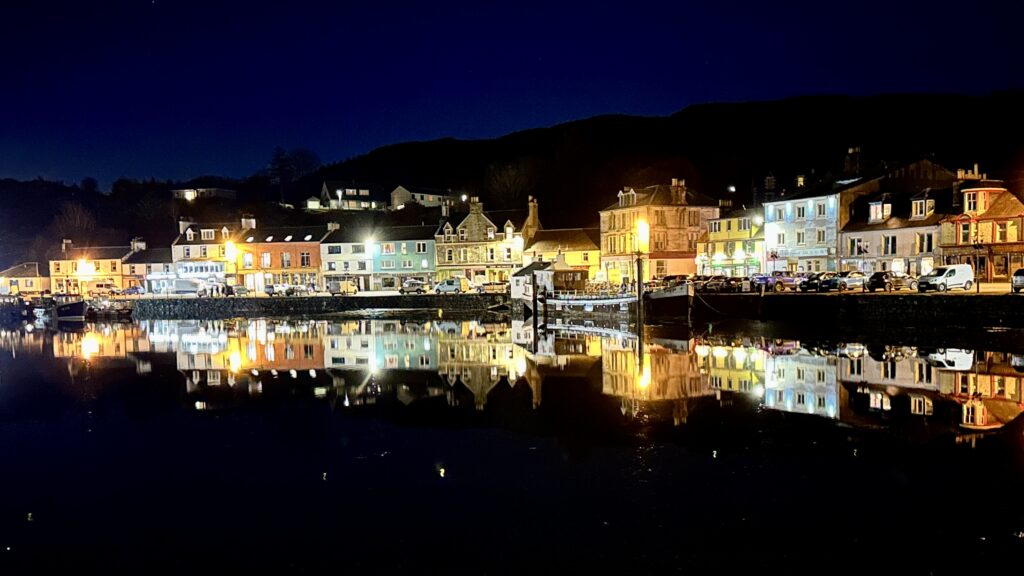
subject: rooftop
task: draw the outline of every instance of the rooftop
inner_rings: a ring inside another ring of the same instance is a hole
[[[319,243],[327,234],[327,227],[322,226],[270,227],[241,230],[236,237],[236,242],[251,243],[290,243],[313,242]]]
[[[528,276],[537,271],[547,270],[553,264],[550,262],[532,262],[532,263],[513,273],[513,277],[517,277]]]
[[[129,254],[132,250],[130,246],[97,246],[95,247],[72,247],[65,253],[61,254],[59,259],[64,260],[77,260],[81,259],[90,260],[120,260]]]
[[[529,245],[525,247],[525,251],[540,252],[573,251],[595,251],[599,249],[600,241],[600,228],[570,228],[568,229],[544,229],[536,232]]]
[[[39,262],[27,262],[18,264],[0,272],[0,277],[9,278],[24,278],[45,277],[49,277],[49,269],[47,265],[40,266]]]
[[[123,262],[127,264],[142,264],[165,263],[170,263],[173,261],[170,247],[160,247],[156,248],[150,248],[130,254]]]
[[[603,210],[610,210],[636,206],[653,205],[674,206],[679,205],[713,207],[719,207],[719,202],[715,199],[698,192],[684,185],[678,186],[683,189],[685,196],[683,203],[673,202],[673,185],[664,185],[660,184],[641,188],[633,187],[627,187],[620,191],[619,195],[632,193],[636,195],[636,201],[627,205],[620,205],[618,201]]]

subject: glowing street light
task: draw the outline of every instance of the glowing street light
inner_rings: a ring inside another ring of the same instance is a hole
[[[237,250],[236,246],[233,241],[228,241],[225,245],[225,256],[226,260],[233,262],[236,260],[237,254]]]
[[[650,227],[648,222],[644,219],[638,219],[636,225],[637,252],[644,253],[649,252]]]

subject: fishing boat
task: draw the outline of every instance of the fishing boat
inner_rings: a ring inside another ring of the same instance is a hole
[[[693,287],[691,283],[684,281],[682,281],[659,290],[652,291],[647,294],[647,298],[654,300],[690,296],[693,292]]]
[[[51,317],[59,321],[73,321],[84,322],[86,313],[87,305],[84,299],[79,296],[55,296]]]

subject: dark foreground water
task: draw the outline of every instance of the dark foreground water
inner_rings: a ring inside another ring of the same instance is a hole
[[[154,322],[131,325],[88,325],[82,331],[56,332],[33,326],[0,334],[0,574],[62,573],[410,573],[539,574],[558,573],[921,573],[1016,572],[1024,558],[1024,447],[1021,422],[1024,357],[1006,352],[915,346],[911,343],[830,343],[756,337],[755,325],[712,334],[646,332],[642,338],[615,327],[556,330],[537,337],[519,322],[348,320],[244,320],[232,322]]]

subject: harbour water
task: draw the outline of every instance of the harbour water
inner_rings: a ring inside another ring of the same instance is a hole
[[[530,324],[497,317],[493,321],[436,319],[268,319],[90,324],[64,332],[29,325],[0,332],[0,565],[24,574],[57,567],[82,572],[135,569],[248,571],[326,569],[373,573],[541,573],[590,570],[648,573],[765,568],[784,573],[868,569],[884,573],[953,573],[981,565],[1008,567],[1024,548],[1024,507],[1018,494],[1024,475],[1024,350],[938,347],[935,342],[837,342],[764,336],[764,327],[741,325],[711,332],[633,329],[625,325],[558,326],[535,336]]]

